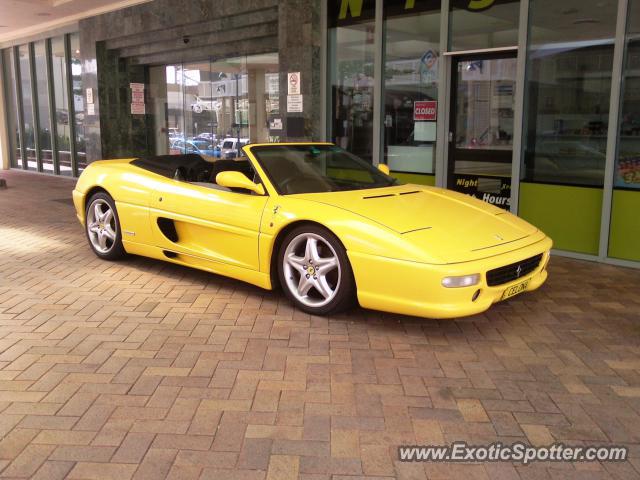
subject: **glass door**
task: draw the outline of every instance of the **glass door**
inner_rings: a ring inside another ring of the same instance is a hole
[[[506,209],[510,207],[514,112],[515,105],[516,57],[511,53],[454,57],[452,63],[452,90],[449,158],[447,188],[474,196],[502,208]]]

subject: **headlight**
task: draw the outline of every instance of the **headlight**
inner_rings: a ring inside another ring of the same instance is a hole
[[[480,282],[480,274],[472,274],[470,275],[449,277],[445,277],[442,281],[442,285],[447,288],[454,288],[467,287],[475,285]]]

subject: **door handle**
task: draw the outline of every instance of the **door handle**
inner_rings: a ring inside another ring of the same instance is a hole
[[[448,134],[448,141],[449,143],[453,142],[453,132],[450,131]]]

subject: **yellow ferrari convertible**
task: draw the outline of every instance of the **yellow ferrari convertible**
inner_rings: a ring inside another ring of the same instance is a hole
[[[512,214],[471,197],[444,189],[400,183],[382,170],[332,144],[323,143],[253,144],[244,147],[245,159],[211,161],[195,154],[92,162],[82,173],[72,194],[78,218],[84,226],[90,247],[101,259],[116,260],[128,253],[159,259],[239,279],[269,290],[279,286],[299,309],[318,316],[342,311],[357,300],[362,307],[397,313],[434,318],[451,318],[483,312],[496,302],[539,287],[545,281],[552,242],[544,233]]]

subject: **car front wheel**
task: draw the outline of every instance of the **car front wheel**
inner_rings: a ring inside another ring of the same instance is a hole
[[[353,304],[355,290],[352,270],[344,248],[336,236],[324,228],[312,225],[298,227],[291,231],[284,240],[279,253],[278,270],[281,285],[288,298],[301,310],[316,315],[326,315],[341,312]]]
[[[115,260],[124,256],[125,252],[122,242],[122,236],[114,200],[106,193],[101,192],[92,196],[87,204],[85,220],[87,238],[92,249],[98,257],[108,260]]]

